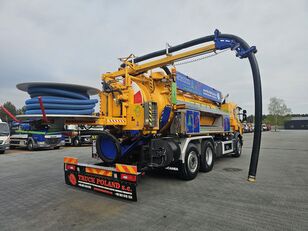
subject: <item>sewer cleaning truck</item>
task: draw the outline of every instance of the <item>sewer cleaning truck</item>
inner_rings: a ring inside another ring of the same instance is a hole
[[[26,117],[43,117],[60,121],[65,124],[82,124],[103,126],[105,130],[94,133],[95,137],[92,148],[92,157],[98,160],[96,164],[80,163],[76,157],[64,157],[65,180],[67,184],[89,189],[106,194],[137,201],[136,187],[138,178],[147,170],[156,169],[166,169],[177,171],[180,178],[187,180],[192,180],[201,172],[207,172],[211,171],[217,158],[227,154],[237,158],[241,155],[243,143],[243,132],[242,121],[247,115],[237,104],[230,101],[220,91],[197,80],[206,80],[205,75],[189,76],[176,69],[177,65],[189,62],[196,61],[196,57],[207,58],[224,50],[230,49],[236,51],[236,56],[242,59],[247,58],[250,63],[254,80],[256,127],[255,131],[253,149],[249,171],[249,181],[255,181],[261,134],[261,127],[262,105],[260,75],[255,57],[256,47],[251,47],[243,40],[237,36],[226,34],[220,34],[217,29],[214,35],[204,37],[138,57],[131,55],[127,58],[121,59],[122,63],[116,71],[102,74],[102,90],[89,87],[67,84],[29,83],[18,85],[19,89],[26,91],[31,95],[31,105],[26,113]],[[89,98],[94,94],[98,94],[99,100],[99,114],[94,114],[94,101]],[[38,96],[42,97],[40,105],[39,101]]]

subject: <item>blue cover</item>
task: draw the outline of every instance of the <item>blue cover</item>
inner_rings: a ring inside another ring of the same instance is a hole
[[[186,133],[199,133],[200,131],[200,112],[198,111],[187,110],[186,113]]]
[[[216,102],[221,103],[222,99],[221,92],[200,82],[189,77],[177,71],[176,76],[176,81],[177,89],[194,94],[210,100]]]
[[[231,129],[230,124],[230,117],[229,116],[225,116],[224,119],[224,131],[230,131],[230,127]]]

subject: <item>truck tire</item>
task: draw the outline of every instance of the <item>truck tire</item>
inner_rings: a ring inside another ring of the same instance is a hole
[[[212,170],[214,165],[215,154],[213,145],[209,140],[205,141],[201,149],[200,160],[200,171],[204,172],[208,172]]]
[[[77,138],[75,138],[73,142],[73,146],[78,147],[76,146],[81,146],[81,143],[79,139]]]
[[[242,152],[242,141],[239,135],[240,134],[235,134],[235,150],[233,154],[232,155],[232,156],[237,158],[241,156]]]
[[[33,151],[34,149],[34,145],[32,141],[30,140],[28,140],[27,147],[28,152],[29,151]]]
[[[200,164],[200,160],[199,153],[197,147],[193,144],[189,144],[186,150],[185,157],[185,163],[180,163],[179,168],[179,177],[182,179],[186,180],[190,180],[194,179],[197,175],[199,170]]]
[[[0,154],[4,154],[5,152],[5,150],[0,150]]]

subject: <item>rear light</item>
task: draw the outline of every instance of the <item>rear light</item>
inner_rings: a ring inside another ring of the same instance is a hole
[[[66,170],[70,170],[75,171],[76,169],[76,165],[66,164],[65,169]]]
[[[136,182],[137,178],[136,175],[125,174],[121,174],[121,180],[131,181],[132,182]]]

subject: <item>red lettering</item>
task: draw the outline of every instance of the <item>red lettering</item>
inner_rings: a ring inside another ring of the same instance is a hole
[[[127,186],[123,185],[122,188],[123,191],[133,192],[132,191],[131,189],[130,186]]]
[[[120,183],[116,182],[109,181],[105,179],[98,179],[97,177],[96,181],[96,185],[97,184],[107,187],[119,189],[121,187]]]
[[[98,184],[103,185],[102,181],[104,180],[97,178],[96,179],[96,184]]]
[[[86,181],[84,179],[84,176],[82,175],[78,175],[78,179],[82,181]]]
[[[93,177],[86,176],[82,175],[78,175],[78,179],[82,181],[91,183],[95,183],[95,178]]]

